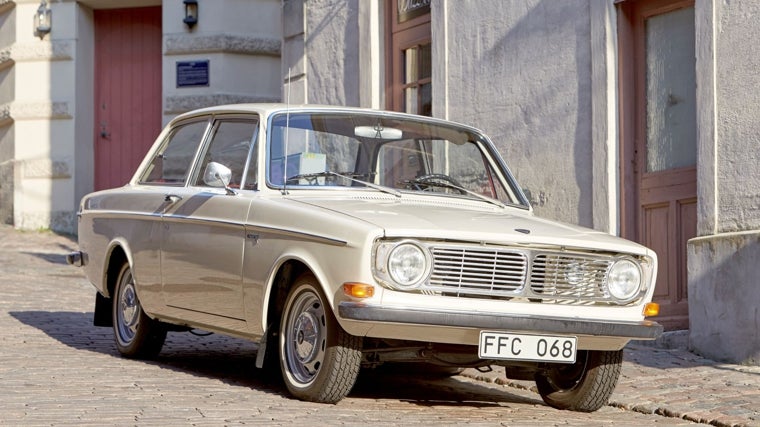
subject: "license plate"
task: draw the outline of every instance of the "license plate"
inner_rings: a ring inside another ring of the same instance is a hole
[[[498,359],[563,363],[574,363],[576,359],[577,347],[577,338],[565,336],[530,335],[485,331],[481,331],[479,345],[479,358],[484,359]]]

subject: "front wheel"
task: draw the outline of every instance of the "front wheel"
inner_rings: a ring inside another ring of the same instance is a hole
[[[291,394],[300,399],[323,403],[336,403],[348,394],[356,381],[361,361],[361,338],[346,333],[337,322],[313,275],[303,275],[295,283],[287,298],[280,325],[279,349],[281,369],[286,386]]]
[[[138,298],[135,285],[129,264],[125,262],[118,275],[114,294],[112,298],[113,302],[112,311],[114,332],[117,349],[123,356],[131,358],[153,358],[160,352],[166,338],[167,330],[160,322],[147,316],[143,310]]]
[[[623,350],[617,351],[579,351],[576,363],[569,365],[558,364],[546,371],[538,373],[535,379],[538,390],[543,400],[549,405],[555,408],[585,412],[593,412],[605,405],[615,389],[620,375],[623,357]]]

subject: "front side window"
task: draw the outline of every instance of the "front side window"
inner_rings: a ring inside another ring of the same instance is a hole
[[[267,178],[269,186],[307,189],[317,187],[349,187],[355,189],[363,189],[371,186],[364,183],[404,192],[463,197],[483,196],[514,205],[523,205],[513,180],[486,148],[488,144],[483,136],[465,128],[415,119],[383,115],[338,113],[292,113],[274,116],[271,120],[268,145]]]
[[[164,142],[140,178],[140,183],[147,184],[174,185],[184,185],[191,169],[194,158],[208,126],[208,120],[202,120],[176,126],[167,136]]]
[[[231,180],[229,186],[233,188],[240,188],[244,174],[246,164],[256,139],[256,133],[258,122],[254,120],[230,119],[223,119],[217,121],[213,127],[211,141],[206,151],[201,157],[201,164],[195,182],[196,186],[206,186],[203,180],[204,172],[209,163],[214,162],[224,165],[232,171]],[[249,172],[249,178],[245,184],[245,188],[252,188],[251,185],[255,184],[255,172],[252,176]]]

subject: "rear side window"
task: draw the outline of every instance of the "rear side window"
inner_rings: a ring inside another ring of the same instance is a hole
[[[175,185],[183,185],[187,179],[195,156],[208,125],[208,121],[204,120],[181,125],[174,128],[169,134],[159,150],[155,155],[141,177],[140,182],[146,184]]]

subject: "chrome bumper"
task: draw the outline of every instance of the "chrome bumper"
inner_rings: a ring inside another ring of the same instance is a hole
[[[663,327],[656,322],[645,320],[638,322],[629,322],[590,320],[504,315],[499,313],[477,313],[442,311],[373,306],[361,303],[344,301],[339,304],[338,312],[341,317],[350,320],[463,328],[547,334],[578,335],[625,338],[641,340],[652,340],[657,338],[663,333]]]

